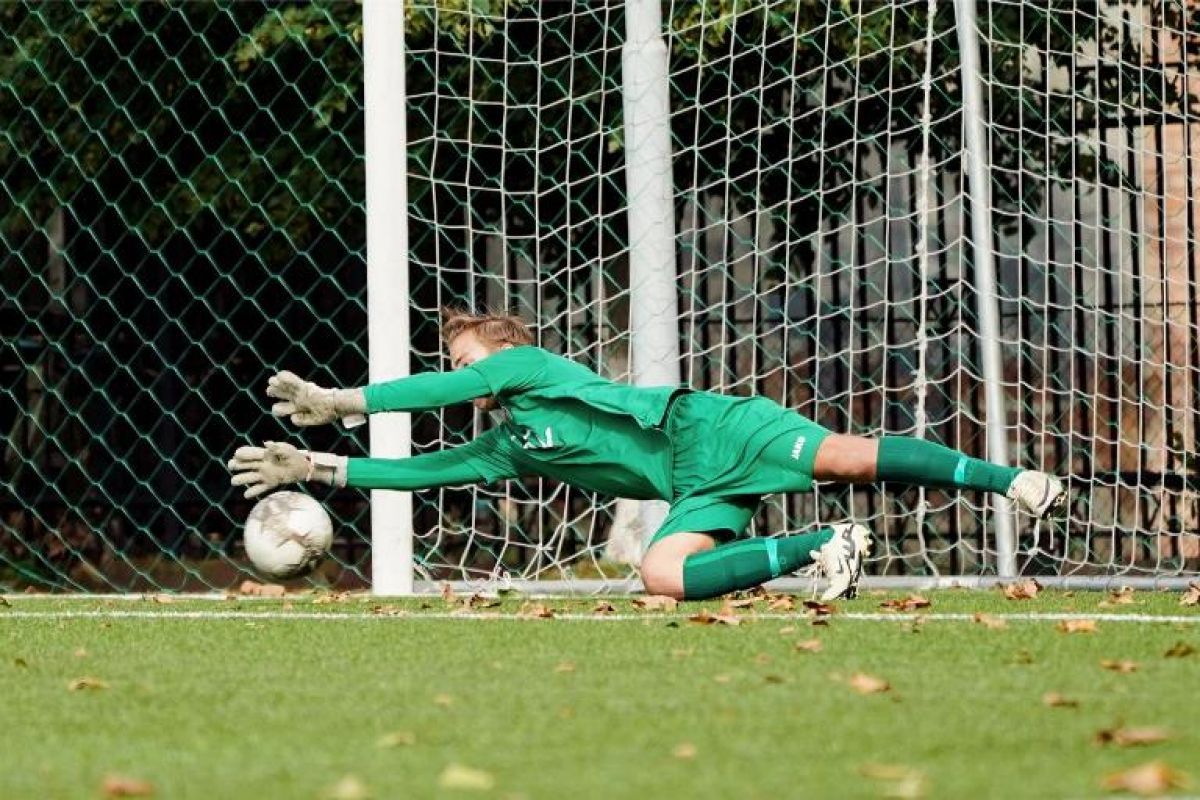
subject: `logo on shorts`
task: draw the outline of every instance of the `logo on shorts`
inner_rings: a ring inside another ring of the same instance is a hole
[[[802,452],[807,438],[803,435],[799,435],[795,441],[791,453],[791,460],[799,460],[799,459]]]

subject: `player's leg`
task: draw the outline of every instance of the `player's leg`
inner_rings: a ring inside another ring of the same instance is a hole
[[[1001,493],[1020,503],[1033,515],[1044,517],[1065,505],[1066,494],[1061,482],[1052,476],[1036,471],[999,465],[969,456],[934,442],[910,437],[886,436],[879,439],[833,434],[822,440],[813,463],[813,478],[851,483],[885,481],[932,487],[967,488]]]
[[[719,539],[729,539],[744,531],[758,504],[758,498],[735,499],[729,502],[718,502],[702,498],[694,498],[676,505],[652,541],[642,561],[641,574],[647,592],[690,600],[706,599],[757,586],[767,581],[796,571],[816,562],[821,573],[829,577],[830,585],[823,597],[853,596],[861,572],[862,560],[869,549],[866,529],[859,525],[841,525],[807,534],[784,537],[737,539],[718,544]],[[683,527],[706,528],[709,533],[699,533]]]

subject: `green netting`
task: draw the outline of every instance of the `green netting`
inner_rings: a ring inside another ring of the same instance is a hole
[[[663,34],[670,53],[671,140],[683,379],[698,387],[771,396],[841,432],[922,435],[980,455],[985,449],[981,339],[963,151],[962,81],[981,77],[990,172],[1011,462],[1072,474],[1075,501],[1069,526],[1021,526],[1020,561],[1030,572],[1193,573],[1200,520],[1194,483],[1200,383],[1193,164],[1197,19],[1182,2],[1075,4],[984,2],[977,5],[983,76],[962,75],[953,3],[664,1]],[[364,454],[366,433],[284,427],[265,414],[264,380],[283,367],[330,386],[367,380],[361,7],[353,3],[74,3],[0,4],[0,335],[0,426],[5,430],[0,529],[0,587],[109,591],[224,588],[246,577],[238,530],[249,506],[228,488],[223,462],[237,443],[281,438],[317,449]],[[437,307],[449,303],[507,308],[535,322],[539,343],[620,380],[631,376],[623,87],[624,4],[444,0],[408,3],[406,24],[412,370],[449,368],[437,335]],[[628,529],[629,507],[545,480],[418,493],[415,509],[417,572],[427,578],[570,577],[629,574],[604,558],[610,533]],[[991,509],[977,494],[821,487],[816,493],[768,502],[755,524],[761,534],[797,530],[852,515],[872,525],[883,544],[872,572],[976,574],[996,571]],[[346,587],[366,583],[369,536],[365,494],[316,489],[339,523],[335,557],[314,580]],[[415,452],[460,444],[492,423],[463,408],[413,418]]]

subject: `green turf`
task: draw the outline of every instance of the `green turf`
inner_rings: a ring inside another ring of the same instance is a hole
[[[717,604],[685,604],[668,617],[602,622],[562,619],[563,612],[589,614],[595,601],[539,600],[561,615],[556,619],[513,619],[523,599],[481,611],[499,620],[420,618],[448,610],[441,599],[385,604],[405,616],[377,616],[371,599],[322,604],[302,596],[287,601],[152,602],[14,598],[0,609],[0,723],[4,732],[0,798],[98,797],[103,776],[118,773],[151,781],[158,797],[317,798],[346,774],[357,776],[375,798],[878,797],[902,787],[859,774],[865,763],[900,765],[923,774],[925,797],[1093,797],[1104,774],[1157,758],[1200,778],[1194,692],[1200,669],[1200,623],[1099,622],[1095,633],[1061,633],[1053,621],[1011,621],[1005,629],[947,620],[875,622],[834,617],[818,628],[799,612],[783,619],[761,617],[764,608],[741,609],[738,627],[690,623],[686,616]],[[1134,604],[1099,607],[1106,594],[1044,592],[1034,600],[1011,602],[995,592],[929,592],[932,613],[1089,612],[1200,616],[1172,594],[1137,593]],[[1092,744],[1095,731],[1118,724],[1166,726],[1173,734],[1167,742],[1128,750]],[[186,611],[327,613],[356,619],[171,619]],[[439,778],[452,763],[484,771],[495,780],[491,790],[440,789]],[[169,618],[18,618],[18,613],[151,611]],[[859,696],[842,680],[859,670],[891,682],[889,693]],[[876,612],[885,596],[874,595],[838,604],[839,612]],[[85,675],[104,680],[108,689],[68,692],[67,683]],[[1101,659],[1133,659],[1138,671],[1123,675],[1101,668]],[[1050,690],[1078,701],[1077,708],[1048,708],[1040,700]],[[395,731],[411,734],[416,743],[383,748],[377,740]],[[795,642],[815,637],[824,643],[820,653],[797,652]],[[1163,655],[1180,640],[1199,651],[1183,658]],[[612,602],[619,614],[639,613],[623,598]],[[673,754],[684,743],[695,748],[690,759]]]

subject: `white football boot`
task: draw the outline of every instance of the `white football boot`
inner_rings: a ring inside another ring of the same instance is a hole
[[[1067,493],[1061,481],[1057,478],[1042,472],[1027,470],[1019,473],[1009,487],[1006,496],[1018,504],[1035,517],[1040,519],[1059,514],[1066,509]]]
[[[823,602],[841,598],[852,598],[856,596],[864,558],[870,553],[871,547],[869,528],[859,524],[846,523],[832,526],[834,536],[817,550],[809,551],[814,560],[810,574],[827,577],[829,585],[819,598]]]

